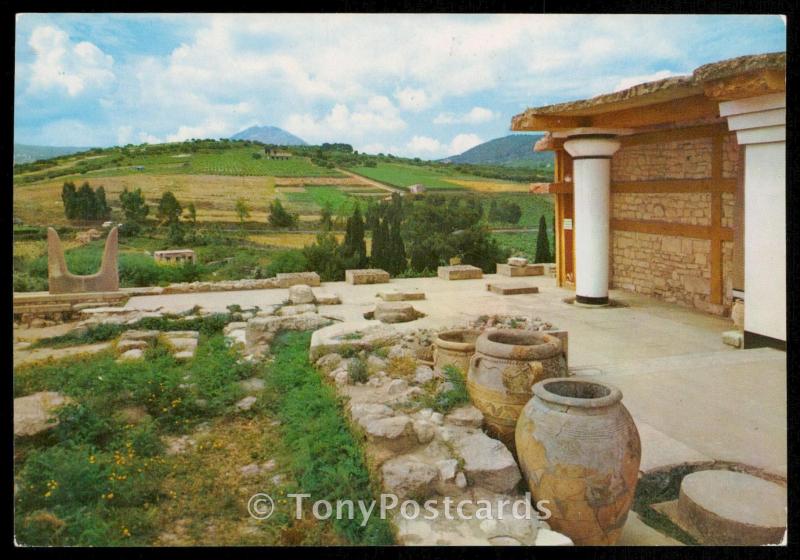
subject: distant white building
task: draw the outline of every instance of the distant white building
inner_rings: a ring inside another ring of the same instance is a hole
[[[415,184],[408,187],[408,192],[412,194],[422,194],[426,191],[426,187],[422,184]]]

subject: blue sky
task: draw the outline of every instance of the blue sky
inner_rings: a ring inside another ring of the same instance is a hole
[[[349,142],[361,151],[435,158],[459,153],[481,142],[507,134],[511,117],[529,107],[588,97],[667,76],[690,73],[698,65],[740,55],[785,50],[786,27],[779,16],[428,15],[156,14],[21,14],[16,24],[15,141],[28,144],[94,146],[226,137],[254,124],[279,126],[311,142]]]

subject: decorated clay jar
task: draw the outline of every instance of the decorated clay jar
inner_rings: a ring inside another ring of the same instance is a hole
[[[438,334],[434,342],[434,368],[438,371],[448,365],[452,365],[456,367],[466,376],[471,358],[475,352],[475,344],[476,340],[480,334],[480,331],[468,329],[458,329],[445,331]]]
[[[631,416],[621,401],[622,395],[619,389],[596,381],[569,379],[547,379],[533,386],[533,398],[525,405],[516,426],[516,449],[521,469],[535,501],[546,500],[546,507],[552,515],[546,521],[553,529],[567,535],[578,545],[613,545],[620,536],[632,503],[638,478],[641,450],[639,434]]]
[[[531,388],[535,383],[545,378],[566,376],[566,367],[562,351],[562,342],[557,338],[542,332],[510,329],[497,329],[482,333],[476,341],[476,352],[470,363],[467,379],[467,388],[471,401],[484,414],[487,431],[494,437],[498,438],[513,450],[515,428],[519,414],[532,395]]]

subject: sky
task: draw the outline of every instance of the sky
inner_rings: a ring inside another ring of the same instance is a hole
[[[511,117],[531,107],[590,97],[659,78],[688,73],[702,64],[742,55],[786,50],[786,26],[780,16],[461,14],[36,14],[18,14],[16,31],[15,142],[56,146],[104,146],[227,137],[254,124],[279,126],[311,143],[347,142],[360,151],[431,159],[458,154],[480,143],[509,133]]]

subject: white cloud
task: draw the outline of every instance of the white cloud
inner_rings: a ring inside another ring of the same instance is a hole
[[[416,155],[425,154],[437,154],[442,153],[443,145],[436,139],[425,136],[416,135],[407,143],[406,148],[409,152]]]
[[[621,80],[614,86],[613,91],[621,91],[642,83],[659,80],[674,76],[681,75],[678,73],[667,70],[662,70],[655,73],[635,76],[627,77]]]
[[[219,138],[226,137],[236,132],[227,121],[214,117],[210,117],[201,124],[194,126],[180,126],[176,133],[167,135],[166,142],[174,142],[183,141],[195,138]]]
[[[126,125],[118,127],[117,132],[117,141],[118,145],[122,146],[130,143],[133,136],[133,126]]]
[[[495,119],[498,115],[493,111],[486,108],[476,106],[466,113],[462,114],[448,113],[441,113],[434,118],[434,124],[460,124],[458,123],[475,124],[485,123]]]
[[[423,150],[439,147],[438,155],[450,155],[455,137],[447,141],[434,124],[464,124],[486,137],[508,126],[508,116],[527,107],[582,98],[693,68],[702,63],[740,54],[742,49],[769,51],[777,32],[760,28],[760,18],[751,25],[718,16],[485,14],[180,14],[146,16],[160,23],[147,53],[130,50],[147,26],[127,26],[128,15],[71,14],[61,26],[58,14],[31,14],[18,21],[16,77],[16,129],[30,138],[43,138],[42,118],[50,114],[53,121],[77,120],[92,128],[92,142],[226,135],[256,123],[282,126],[310,141],[342,141],[388,153],[404,153],[410,141]],[[746,39],[747,43],[721,41],[728,21]],[[93,42],[78,42],[63,30],[79,29]],[[425,112],[434,106],[440,114],[433,120]]]
[[[352,111],[347,105],[340,103],[335,104],[327,114],[320,118],[316,118],[310,114],[293,114],[286,118],[282,126],[288,131],[305,139],[310,142],[339,140],[352,142],[363,139],[370,134],[401,131],[406,128],[407,124],[398,114],[397,109],[386,96],[373,96],[364,104],[359,105]]]
[[[31,65],[30,87],[32,91],[56,88],[63,88],[69,96],[73,97],[92,87],[105,88],[116,78],[112,70],[113,57],[106,54],[93,44],[85,41],[73,44],[66,33],[56,27],[47,25],[36,27],[31,34],[28,44],[35,53],[35,59]]]
[[[454,137],[450,144],[450,155],[455,155],[460,154],[469,149],[479,145],[483,141],[475,134],[459,134]]]
[[[421,111],[430,107],[433,101],[426,93],[424,90],[421,89],[407,88],[397,91],[394,95],[402,109],[417,112]]]
[[[456,135],[449,143],[443,143],[436,139],[422,135],[415,135],[406,145],[402,155],[407,155],[417,157],[444,157],[452,155],[457,155],[483,142],[478,135],[470,133]]]

